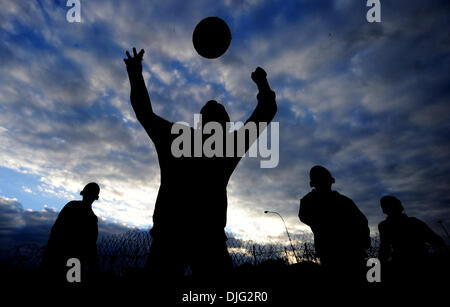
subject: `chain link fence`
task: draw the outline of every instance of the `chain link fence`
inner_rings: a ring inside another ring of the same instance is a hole
[[[281,243],[272,239],[267,242],[257,242],[250,240],[240,239],[230,235],[227,244],[229,252],[235,267],[245,264],[250,264],[255,266],[270,261],[276,261],[288,264],[292,264],[305,261],[310,262],[318,262],[314,248],[314,244],[312,240],[312,236],[296,236],[292,241],[292,245],[287,243]],[[130,269],[145,268],[147,263],[147,259],[151,243],[151,237],[148,231],[133,230],[119,235],[109,235],[101,237],[98,241],[97,245],[98,249],[100,270],[104,272],[109,272],[119,276],[126,274]],[[18,246],[11,250],[2,261],[4,265],[8,265],[20,269],[37,269],[41,262],[44,248],[33,244]],[[372,239],[372,246],[368,251],[368,258],[377,257],[379,241],[378,236]]]

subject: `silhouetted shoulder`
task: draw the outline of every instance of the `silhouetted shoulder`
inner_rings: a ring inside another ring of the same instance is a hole
[[[426,226],[426,224],[421,220],[415,217],[408,217],[408,222],[411,222],[409,223],[422,226]]]
[[[165,140],[164,138],[170,136],[172,127],[174,124],[173,122],[169,121],[154,113],[152,113],[150,117],[143,119],[142,124],[148,135],[149,135],[153,142],[161,142]]]
[[[316,192],[312,191],[301,198],[300,203],[300,211],[302,211],[312,206],[314,206],[314,204],[316,196]]]
[[[69,202],[64,206],[63,211],[64,209],[68,210],[72,209],[77,208],[76,206],[80,205],[81,201],[71,201]]]
[[[429,230],[429,228],[426,224],[426,223],[419,219],[415,217],[409,217],[409,215],[406,219],[408,227],[412,230],[418,231],[421,232],[425,232]]]
[[[308,204],[312,202],[314,198],[315,192],[309,192],[309,193],[305,195],[305,196],[301,198],[300,203],[303,204]]]
[[[332,192],[334,197],[338,199],[339,199],[339,201],[346,203],[353,204],[354,206],[354,203],[352,199],[336,191],[334,191]]]
[[[388,222],[387,220],[385,220],[381,221],[378,225],[379,230],[381,228],[385,228]]]
[[[362,212],[361,211],[352,199],[335,191],[332,192],[334,193],[336,200],[337,198],[337,203],[344,208],[346,208],[355,214],[357,214],[363,216]],[[365,219],[366,219],[365,215],[364,218]]]
[[[67,203],[60,212],[58,216],[59,217],[63,217],[67,215],[71,215],[71,214],[79,209],[81,204],[81,201],[71,201]]]

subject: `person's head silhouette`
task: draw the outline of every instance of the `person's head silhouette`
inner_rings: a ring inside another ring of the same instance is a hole
[[[389,216],[395,216],[399,215],[403,212],[404,208],[402,205],[401,201],[397,198],[393,196],[388,195],[386,196],[385,196],[380,199],[380,203],[383,213],[384,213]]]
[[[331,187],[334,182],[335,184],[335,179],[333,178],[331,174],[326,168],[322,166],[316,165],[311,168],[310,173],[310,186],[314,188],[318,191],[321,192],[326,192],[331,191]]]
[[[83,196],[83,202],[88,204],[92,204],[94,201],[99,199],[100,188],[98,184],[94,182],[91,182],[86,185],[80,193],[81,196]]]
[[[202,116],[202,125],[204,126],[206,123],[211,122],[217,122],[223,126],[224,128],[227,121],[228,123],[230,120],[229,116],[223,105],[214,100],[210,100],[203,106],[200,112]]]

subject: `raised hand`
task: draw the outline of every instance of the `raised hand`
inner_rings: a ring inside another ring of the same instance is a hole
[[[267,74],[261,67],[257,67],[255,71],[253,73],[252,71],[251,77],[254,82],[257,83],[257,84],[266,80]]]
[[[133,48],[133,58],[127,50],[126,52],[127,58],[124,58],[124,62],[126,63],[126,67],[129,74],[140,73],[142,73],[142,61],[144,53],[144,49],[141,49],[139,53],[136,52],[136,48]]]
[[[267,79],[267,73],[261,67],[257,67],[253,73],[252,71],[251,78],[256,84],[259,90],[259,91],[263,91],[270,90],[270,88]]]

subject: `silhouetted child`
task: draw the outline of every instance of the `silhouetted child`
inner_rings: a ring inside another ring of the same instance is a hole
[[[98,199],[100,190],[98,184],[92,182],[86,185],[80,193],[83,197],[81,201],[71,201],[65,205],[59,214],[51,230],[50,236],[44,254],[41,268],[45,278],[49,283],[65,286],[69,284],[66,278],[67,271],[71,268],[66,265],[69,258],[76,258],[80,261],[81,267],[81,284],[85,285],[91,282],[95,279],[98,269],[97,239],[98,235],[98,219],[91,207],[94,201]]]
[[[194,135],[209,122],[218,122],[223,128],[223,147],[227,146],[226,139],[228,134],[238,134],[224,129],[230,120],[225,108],[214,100],[209,101],[201,108],[202,126],[194,128],[186,127],[191,133],[190,157],[186,156],[176,157],[171,150],[172,141],[179,136],[171,132],[173,124],[154,113],[142,74],[142,60],[144,49],[137,54],[133,47],[134,58],[127,52],[126,62],[131,88],[131,103],[137,118],[155,145],[161,172],[161,183],[155,206],[153,217],[153,227],[151,231],[152,241],[149,259],[149,263],[153,278],[157,280],[166,279],[173,281],[173,277],[183,276],[187,264],[191,267],[193,275],[209,280],[221,278],[231,267],[231,259],[227,251],[225,230],[227,214],[227,184],[241,157],[237,156],[235,145],[233,157],[219,156],[206,157],[203,153],[200,157],[194,157]],[[264,70],[258,67],[251,76],[259,90],[257,106],[247,122],[264,122],[269,123],[273,118],[277,110],[274,92],[270,89]],[[245,146],[245,152],[256,139],[247,139]],[[263,132],[258,129],[257,135]],[[203,136],[203,143],[207,137]]]
[[[328,278],[333,281],[340,282],[360,283],[364,275],[366,248],[370,247],[370,233],[367,219],[351,199],[332,190],[331,187],[335,180],[327,169],[321,166],[313,166],[310,171],[310,185],[314,189],[300,200],[300,204],[299,217],[302,222],[311,227],[313,233],[316,252],[325,271]]]
[[[380,199],[381,209],[388,217],[378,225],[380,239],[379,258],[382,264],[381,269],[386,268],[382,273],[387,273],[387,278],[391,277],[395,280],[402,280],[411,283],[424,280],[427,269],[426,267],[429,260],[429,254],[428,250],[429,246],[437,248],[445,246],[442,238],[434,232],[422,221],[414,217],[410,217],[403,213],[404,209],[400,200],[393,196],[385,196]]]

